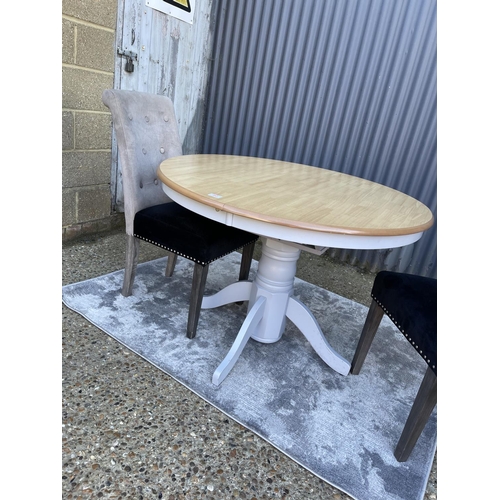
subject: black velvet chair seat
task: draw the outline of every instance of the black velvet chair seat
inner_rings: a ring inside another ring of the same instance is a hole
[[[376,276],[371,295],[373,299],[351,364],[351,373],[356,376],[360,371],[384,314],[388,316],[427,364],[427,368],[403,430],[396,446],[394,454],[397,460],[401,462],[406,461],[411,453],[437,402],[437,279],[414,275],[381,270]]]
[[[433,371],[437,376],[437,280],[430,278],[415,275],[385,271],[381,271],[376,277],[372,290],[371,296],[384,311]]]
[[[143,240],[161,247],[167,250],[204,266],[258,239],[258,236],[236,228],[230,227],[218,222],[209,219],[190,211],[174,202],[170,202],[145,208],[136,213],[134,220],[134,236]]]

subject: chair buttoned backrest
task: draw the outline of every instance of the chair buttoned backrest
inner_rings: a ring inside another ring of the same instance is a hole
[[[125,211],[126,230],[127,234],[133,234],[133,222],[135,214],[144,208],[171,201],[164,192],[160,181],[157,176],[157,169],[162,161],[171,157],[182,155],[182,148],[172,101],[168,97],[141,92],[124,90],[108,90],[103,91],[102,99],[104,104],[110,109],[114,126],[121,165]]]

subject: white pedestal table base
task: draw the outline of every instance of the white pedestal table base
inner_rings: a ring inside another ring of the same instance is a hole
[[[292,296],[297,261],[300,255],[299,249],[282,241],[262,237],[262,256],[259,262],[257,274],[254,281],[240,281],[230,285],[214,295],[204,297],[201,308],[205,309],[218,307],[226,304],[249,300],[247,316],[229,352],[213,374],[212,382],[217,386],[224,380],[238,359],[249,338],[265,343],[274,343],[280,339],[285,328],[287,318],[293,322],[310,343],[313,348],[326,364],[342,375],[348,375],[351,365],[329,345],[318,323],[310,310],[301,302]]]

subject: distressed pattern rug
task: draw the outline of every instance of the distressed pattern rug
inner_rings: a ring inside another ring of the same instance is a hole
[[[185,386],[215,407],[268,442],[312,473],[358,500],[421,500],[424,496],[436,446],[437,420],[435,409],[407,463],[397,463],[393,453],[426,368],[425,364],[386,316],[383,320],[360,374],[343,376],[330,369],[318,356],[298,329],[289,320],[281,340],[273,344],[262,344],[250,339],[229,375],[218,387],[211,383],[213,373],[231,347],[246,314],[246,305],[233,304],[201,312],[196,339],[188,340],[185,334],[193,265],[185,259],[179,259],[173,278],[164,277],[166,258],[138,265],[132,297],[125,298],[120,293],[123,277],[123,270],[62,288],[63,302],[103,331]],[[352,359],[368,309],[364,306],[296,278],[294,295],[311,309],[331,345],[347,360]],[[233,253],[211,264],[205,292],[208,296],[236,280],[241,254]],[[251,278],[255,274],[258,262],[253,262]]]

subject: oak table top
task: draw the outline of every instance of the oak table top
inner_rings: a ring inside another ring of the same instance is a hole
[[[158,175],[164,184],[182,195],[218,210],[251,219],[294,228],[312,230],[317,232],[364,236],[408,235],[422,232],[432,226],[434,219],[430,210],[421,202],[401,192],[377,183],[343,173],[295,163],[259,158],[224,155],[185,155],[168,159],[159,166]]]

